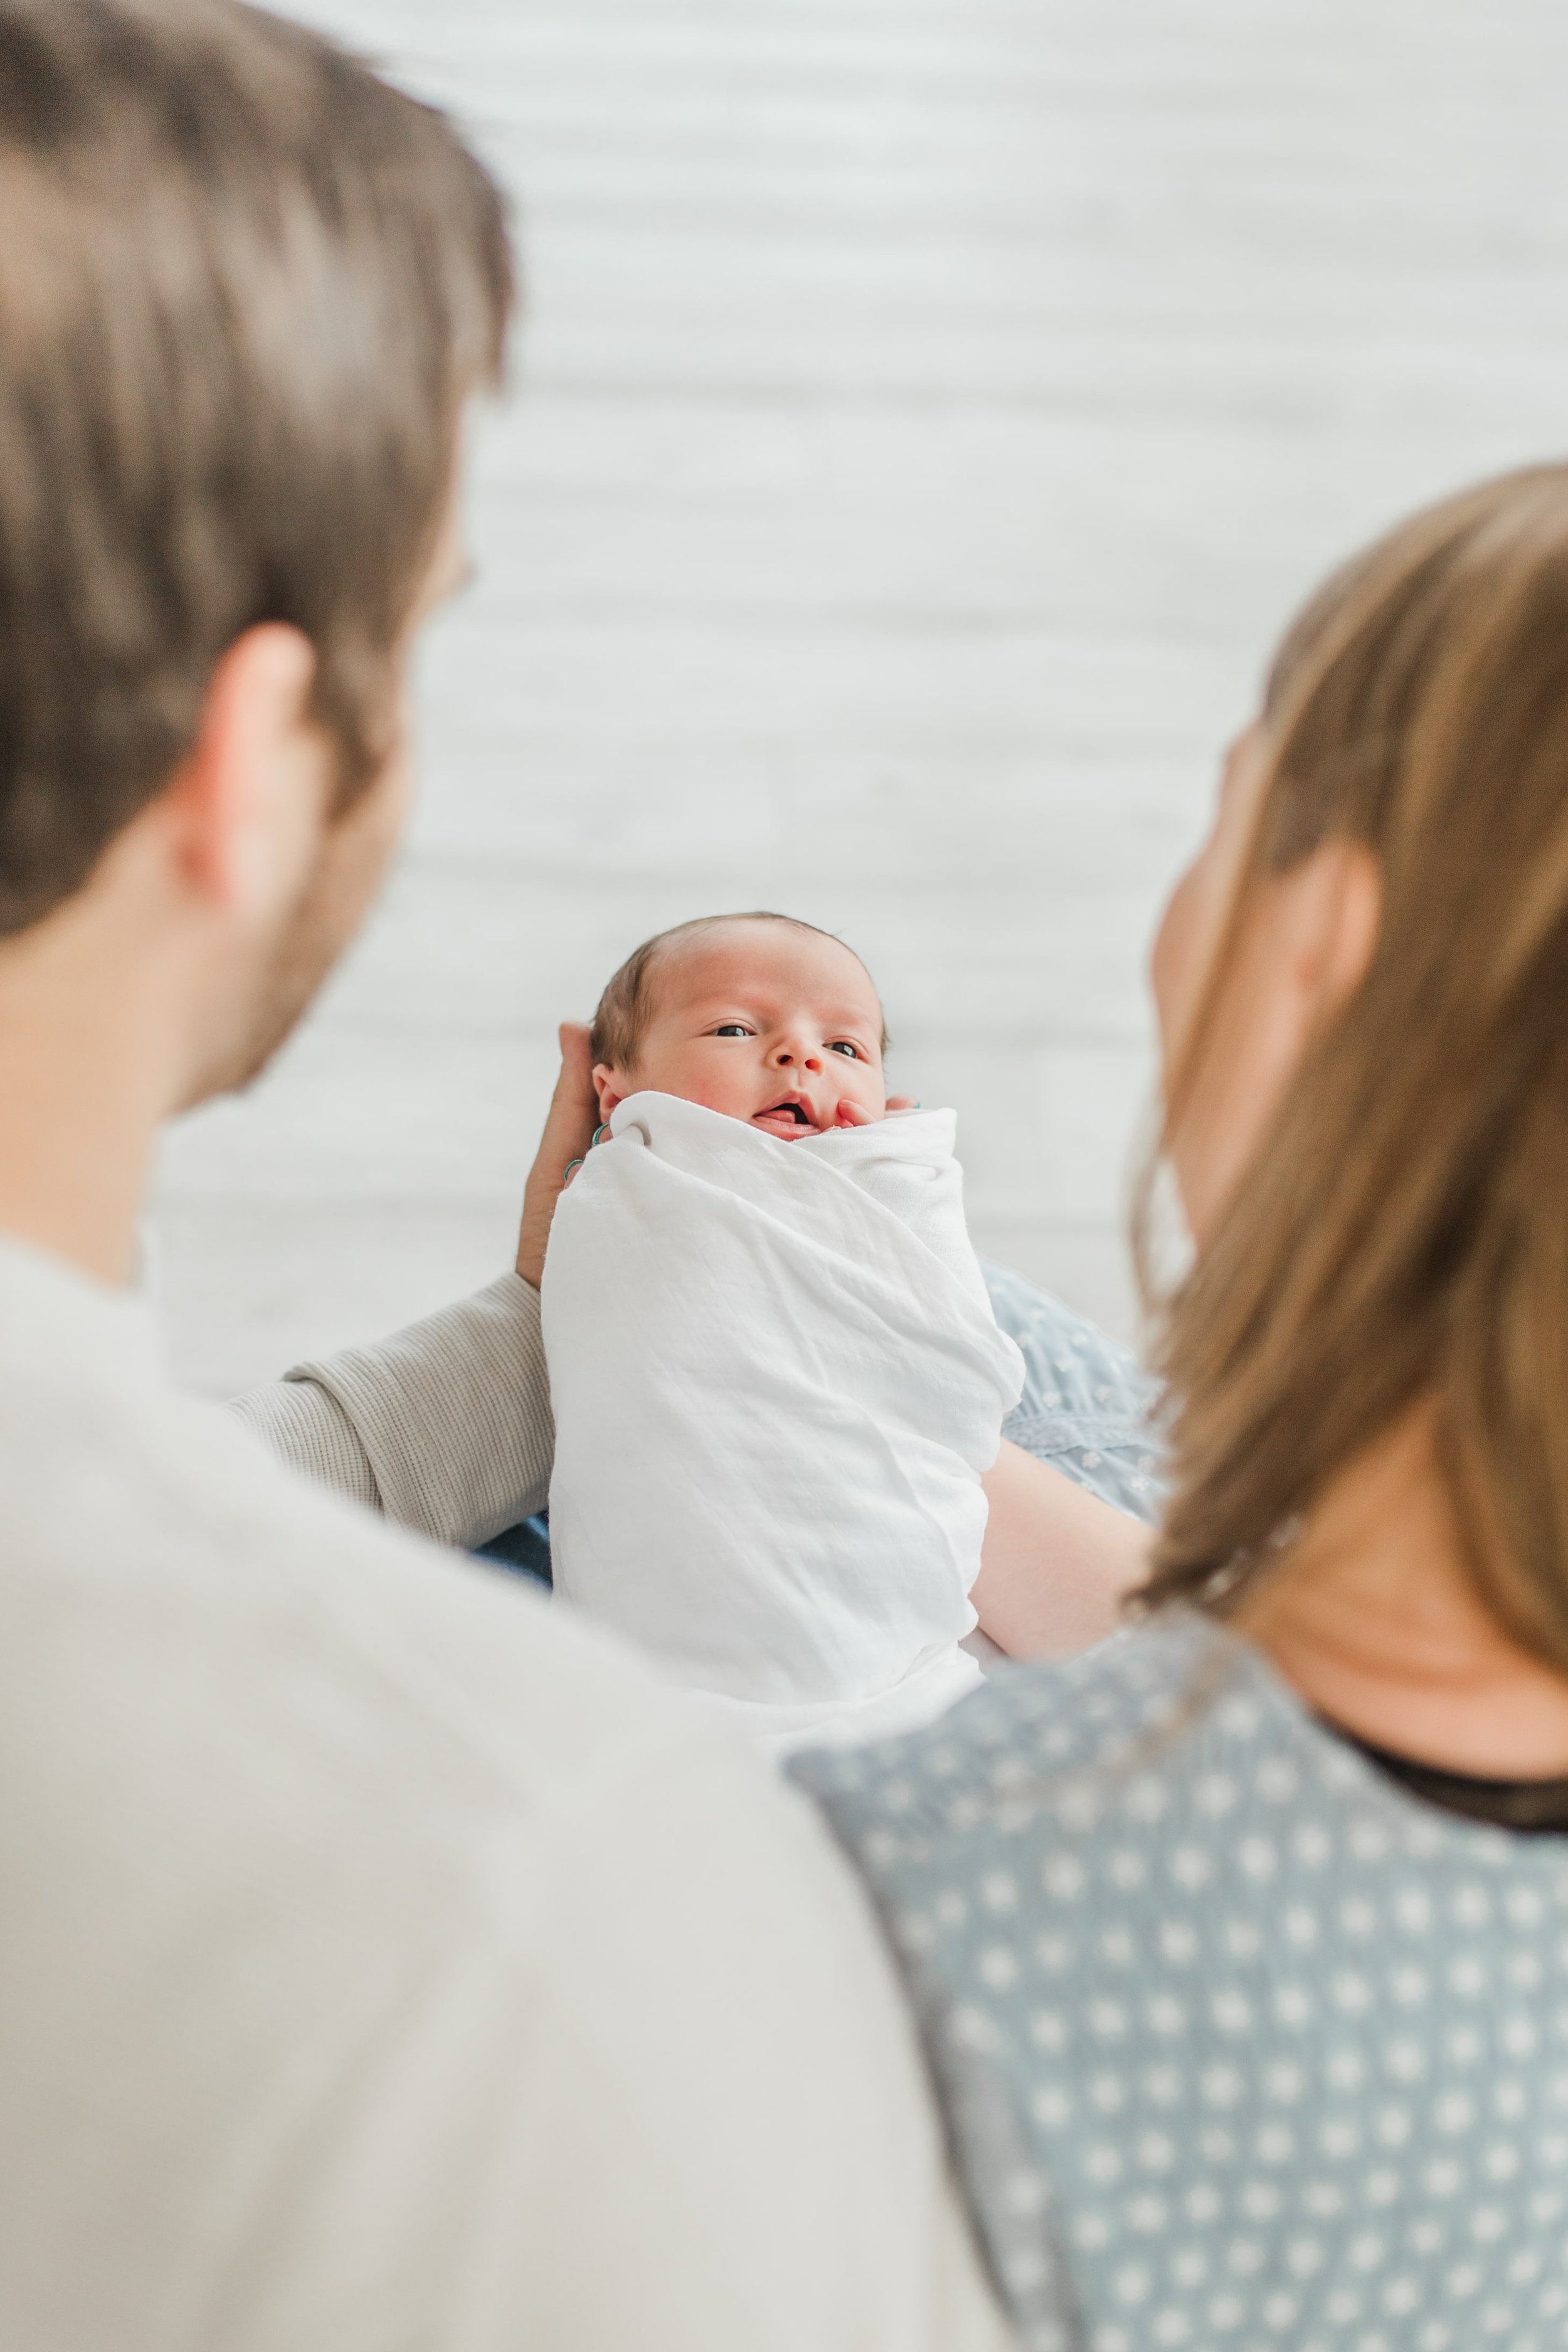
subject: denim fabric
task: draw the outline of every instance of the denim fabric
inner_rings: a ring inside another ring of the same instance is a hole
[[[499,1534],[479,1549],[476,1556],[491,1561],[508,1571],[532,1578],[548,1587],[553,1585],[547,1511],[531,1517]]]

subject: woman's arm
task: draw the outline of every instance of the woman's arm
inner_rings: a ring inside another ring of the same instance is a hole
[[[1160,1389],[1126,1349],[1060,1300],[1016,1273],[989,1264],[984,1268],[998,1323],[1022,1351],[1026,1380],[996,1464],[984,1481],[991,1509],[981,1572],[972,1593],[984,1632],[1000,1648],[1016,1656],[1065,1654],[1088,1647],[1119,1625],[1122,1600],[1146,1574],[1147,1527],[1161,1508]]]
[[[567,1024],[561,1030],[563,1066],[525,1193],[516,1272],[381,1342],[293,1368],[283,1380],[247,1393],[230,1407],[291,1468],[438,1541],[470,1549],[541,1507],[548,1492],[554,1441],[537,1294],[550,1224],[567,1164],[586,1150],[597,1113],[590,1076],[587,1030]]]
[[[990,1509],[981,1571],[970,1594],[984,1633],[1014,1658],[1064,1654],[1089,1647],[1118,1627],[1123,1598],[1146,1574],[1150,1529],[1139,1520],[1090,1495],[1063,1473],[1005,1440],[994,1468],[983,1479]]]

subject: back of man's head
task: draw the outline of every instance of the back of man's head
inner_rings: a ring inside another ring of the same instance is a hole
[[[294,625],[316,648],[315,714],[337,744],[345,802],[377,772],[392,729],[396,655],[448,503],[464,398],[499,368],[511,292],[502,205],[491,183],[440,115],[391,89],[319,36],[230,0],[0,0],[0,938],[32,925],[82,886],[109,843],[156,793],[194,744],[215,663],[237,636],[263,621]]]

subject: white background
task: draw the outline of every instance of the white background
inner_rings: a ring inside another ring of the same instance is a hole
[[[478,583],[435,630],[421,664],[424,795],[411,846],[374,926],[279,1066],[251,1096],[190,1119],[165,1152],[154,1231],[164,1318],[177,1370],[220,1393],[278,1371],[298,1355],[374,1335],[500,1270],[551,1076],[554,1021],[588,1013],[607,972],[647,931],[695,913],[767,904],[844,931],[882,982],[901,1088],[957,1106],[978,1242],[1124,1332],[1133,1328],[1121,1238],[1127,1171],[1151,1084],[1142,967],[1159,900],[1200,828],[1219,743],[1245,718],[1270,639],[1318,571],[1415,500],[1568,442],[1568,14],[1556,0],[335,0],[308,11],[457,110],[518,200],[529,298],[512,398],[480,431],[469,499]]]

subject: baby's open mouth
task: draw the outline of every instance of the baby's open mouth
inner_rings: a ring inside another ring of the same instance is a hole
[[[805,1133],[817,1131],[816,1123],[803,1101],[797,1097],[789,1097],[754,1114],[751,1122],[769,1132],[788,1139]]]

